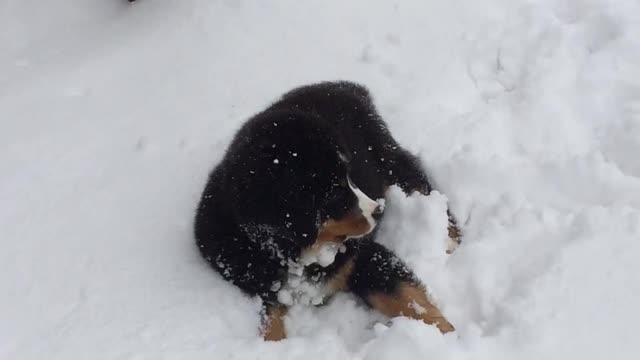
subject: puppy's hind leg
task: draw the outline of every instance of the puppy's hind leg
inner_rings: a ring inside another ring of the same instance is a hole
[[[349,289],[355,294],[364,300],[369,306],[390,317],[404,316],[422,321],[427,324],[434,325],[444,334],[455,330],[451,324],[430,300],[425,288],[416,277],[397,256],[383,246],[373,242],[366,242],[361,244],[349,278]]]
[[[382,292],[374,292],[367,296],[367,302],[374,308],[389,317],[405,316],[413,319],[420,320],[427,324],[436,326],[442,334],[456,330],[442,314],[438,308],[429,301],[427,293],[423,286],[406,283],[401,283],[393,293],[389,294]]]

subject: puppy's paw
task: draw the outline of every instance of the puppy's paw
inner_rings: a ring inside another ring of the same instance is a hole
[[[459,246],[461,242],[461,232],[457,225],[455,220],[451,214],[448,214],[448,231],[447,248],[446,253],[449,254],[453,253]]]

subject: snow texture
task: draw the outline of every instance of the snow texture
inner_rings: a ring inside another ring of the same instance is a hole
[[[278,1],[140,0],[136,2],[93,0],[5,0],[0,3],[0,359],[6,359],[482,359],[635,359],[640,351],[635,330],[640,322],[640,156],[640,2],[635,0],[339,1]],[[396,138],[426,163],[438,191],[425,198],[391,191],[380,241],[394,249],[418,274],[457,331],[443,336],[434,328],[406,318],[386,319],[346,294],[336,295],[326,307],[293,306],[286,321],[289,339],[276,343],[263,342],[258,335],[260,304],[220,278],[200,258],[192,238],[193,213],[208,173],[242,122],[293,86],[331,79],[349,79],[369,85],[379,109]],[[445,255],[447,201],[464,229],[463,243],[452,256]]]
[[[345,252],[346,248],[340,243],[327,242],[312,246],[309,250],[305,252],[300,260],[302,266],[304,266],[316,263],[323,267],[327,267],[333,263],[338,252]]]

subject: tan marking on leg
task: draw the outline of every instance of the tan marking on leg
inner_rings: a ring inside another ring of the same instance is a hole
[[[427,293],[423,287],[402,283],[395,295],[390,295],[382,293],[373,294],[368,296],[367,300],[372,307],[384,314],[390,317],[404,316],[415,319],[421,320],[427,324],[434,325],[443,333],[454,331],[454,328],[442,314],[428,299]]]
[[[348,281],[352,273],[355,266],[355,257],[351,257],[345,264],[343,264],[341,268],[337,270],[335,274],[328,280],[326,285],[330,292],[333,293],[340,291],[349,291]]]
[[[261,328],[261,333],[265,341],[278,341],[282,340],[286,338],[286,334],[284,321],[284,317],[287,312],[287,307],[283,305],[273,305],[268,307],[267,306],[266,314],[263,319],[263,322]]]

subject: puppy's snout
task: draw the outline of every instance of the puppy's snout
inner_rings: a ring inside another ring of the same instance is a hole
[[[375,228],[377,221],[381,216],[383,211],[383,206],[376,201],[370,198],[356,186],[348,178],[350,188],[356,196],[358,200],[358,206],[362,214],[366,220],[370,227],[369,232]]]
[[[377,205],[375,209],[373,211],[371,215],[374,220],[379,221],[383,215],[384,209],[382,206],[378,205]]]

